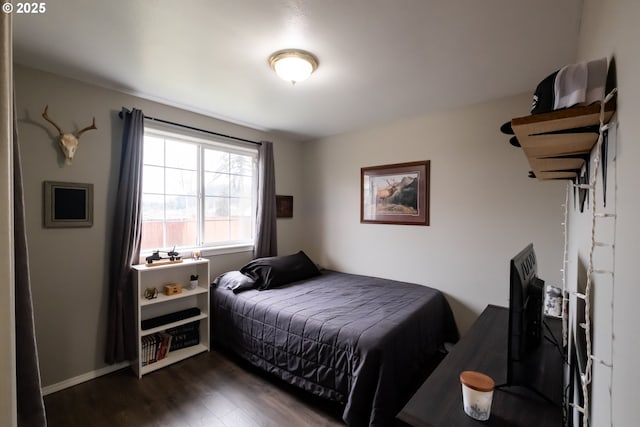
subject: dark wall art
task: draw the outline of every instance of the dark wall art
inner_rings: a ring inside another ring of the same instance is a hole
[[[44,198],[44,219],[43,223],[46,228],[85,227],[91,227],[93,223],[93,184],[63,182],[45,181],[43,186]]]

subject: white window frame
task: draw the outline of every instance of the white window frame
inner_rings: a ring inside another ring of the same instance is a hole
[[[197,184],[197,228],[196,245],[175,248],[183,257],[190,256],[196,249],[202,256],[253,251],[256,226],[258,166],[258,147],[254,144],[230,140],[226,138],[186,128],[164,124],[145,119],[144,124],[144,133],[162,137],[169,137],[187,143],[192,143],[198,147]],[[251,240],[245,240],[220,242],[219,244],[203,242],[205,210],[204,195],[204,152],[205,148],[217,148],[229,153],[247,155],[253,158],[252,200],[251,204],[252,220],[251,224],[252,234]],[[150,254],[157,249],[164,251],[172,249],[172,247],[163,247],[165,248],[142,249],[141,258]]]

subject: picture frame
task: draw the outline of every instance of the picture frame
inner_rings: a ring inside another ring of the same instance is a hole
[[[360,223],[385,224],[414,225],[429,226],[429,218],[430,160],[366,167],[361,168],[361,184],[360,189],[361,196]]]
[[[93,184],[87,183],[81,183],[50,181],[43,181],[44,204],[43,223],[45,228],[62,228],[91,227],[93,224]]]
[[[293,218],[293,196],[281,195],[276,195],[276,218]]]

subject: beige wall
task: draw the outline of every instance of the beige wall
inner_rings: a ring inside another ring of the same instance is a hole
[[[521,150],[509,145],[507,136],[499,132],[500,125],[511,118],[528,114],[530,94],[396,122],[362,131],[342,135],[306,144],[305,216],[310,255],[324,266],[340,270],[414,282],[438,288],[446,293],[454,310],[459,327],[464,332],[487,304],[508,305],[508,260],[530,242],[534,242],[542,277],[552,283],[559,283],[562,260],[562,230],[564,182],[540,182],[527,178],[528,164]],[[431,160],[431,225],[427,227],[359,224],[360,167],[413,161]]]
[[[301,146],[273,135],[224,122],[120,93],[27,68],[17,66],[15,72],[18,116],[23,160],[28,232],[36,328],[43,383],[47,386],[105,367],[103,360],[108,299],[107,268],[113,206],[116,192],[121,141],[121,121],[117,115],[122,106],[140,108],[148,115],[248,139],[273,141],[276,166],[276,189],[281,194],[292,194],[297,201],[301,196]],[[94,183],[94,225],[90,228],[68,229],[46,229],[42,227],[42,183],[47,180]],[[66,166],[54,140],[54,129],[40,117],[43,109],[48,103],[50,116],[67,132],[88,125],[95,114],[98,130],[84,133],[72,166]],[[280,253],[294,252],[300,248],[300,216],[296,213],[293,219],[278,221]],[[212,257],[211,275],[240,266],[251,258],[247,252]]]
[[[596,357],[613,362],[613,370],[599,364],[594,364],[591,425],[598,426],[612,425],[619,426],[640,425],[640,416],[637,409],[637,386],[640,379],[637,366],[640,347],[637,324],[640,290],[637,267],[639,258],[640,225],[638,221],[640,202],[638,163],[640,156],[640,81],[640,58],[637,42],[640,38],[638,19],[640,15],[640,3],[635,0],[585,0],[578,53],[579,61],[615,56],[619,92],[617,113],[619,125],[614,143],[617,153],[617,157],[610,157],[607,211],[616,211],[615,228],[610,220],[598,220],[596,232],[598,240],[615,243],[615,252],[605,248],[596,248],[594,267],[604,269],[614,266],[613,280],[605,275],[596,275],[594,283],[594,350]],[[588,261],[591,227],[589,215],[572,212],[570,219],[570,263],[568,271],[573,274],[569,282],[575,286],[579,260],[584,264]],[[604,211],[600,202],[596,209]]]

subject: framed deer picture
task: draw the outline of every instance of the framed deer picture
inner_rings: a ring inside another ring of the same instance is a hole
[[[429,195],[430,161],[418,161],[406,163],[393,164],[361,168],[361,223],[416,225],[429,226]]]

